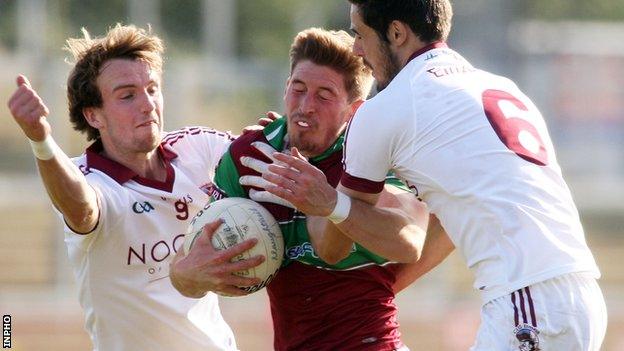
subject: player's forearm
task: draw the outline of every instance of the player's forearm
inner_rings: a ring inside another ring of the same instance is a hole
[[[356,199],[352,199],[349,215],[345,221],[336,226],[347,236],[373,252],[389,260],[404,263],[415,262],[420,257],[425,233],[421,227],[413,222],[412,218],[399,209],[383,208],[374,207],[368,203]]]
[[[454,247],[444,245],[440,245],[436,250],[431,247],[427,248],[423,248],[423,252],[420,259],[416,262],[402,265],[396,273],[396,280],[392,287],[395,294],[396,294],[406,288],[414,282],[436,267],[453,251]]]
[[[98,220],[99,212],[96,194],[94,190],[87,182],[83,174],[71,161],[64,153],[61,152],[56,154],[54,158],[45,161],[37,160],[40,175],[49,196],[54,205],[63,215],[65,220],[72,229],[80,233],[87,233],[93,230]]]
[[[448,257],[455,247],[440,223],[434,215],[431,214],[421,257],[417,262],[402,265],[399,269],[396,275],[396,281],[393,287],[394,292],[397,293],[402,290],[421,277],[436,267]]]
[[[338,228],[329,222],[326,218],[313,216],[308,216],[307,221],[308,230],[313,247],[318,256],[324,261],[330,264],[335,264],[347,257],[350,253],[353,246],[353,240],[352,240],[341,232]]]

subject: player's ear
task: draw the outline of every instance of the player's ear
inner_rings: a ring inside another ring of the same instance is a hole
[[[97,113],[97,109],[93,107],[87,107],[89,108],[84,108],[82,112],[85,119],[90,126],[94,128],[98,129],[102,127],[102,123],[100,115]]]
[[[387,37],[391,44],[396,47],[402,46],[406,42],[408,38],[409,31],[411,30],[408,25],[398,20],[394,20],[389,24],[387,33]]]

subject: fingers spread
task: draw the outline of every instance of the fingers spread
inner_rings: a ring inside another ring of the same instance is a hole
[[[251,258],[237,261],[231,262],[227,264],[227,272],[235,272],[244,271],[256,267],[266,260],[263,255],[258,255]]]
[[[302,155],[296,147],[292,147],[291,150],[291,155],[302,160],[307,161],[306,157]]]
[[[225,260],[228,261],[238,256],[252,248],[258,243],[258,239],[254,238],[250,238],[243,241],[234,245],[227,249],[219,252]]]
[[[293,180],[284,176],[272,172],[268,172],[263,174],[263,178],[272,183],[264,188],[268,190],[275,187],[280,187],[286,190],[291,191],[295,190],[297,183]]]
[[[307,160],[300,154],[299,154],[303,159],[292,155],[288,155],[281,153],[274,153],[273,155],[276,160],[280,162],[298,170],[303,170],[311,166]]]
[[[268,172],[262,175],[270,175],[271,173],[279,175],[286,178],[291,181],[297,183],[301,182],[301,181],[305,175],[296,169],[272,164],[268,166]]]
[[[258,150],[267,157],[273,162],[277,162],[274,156],[273,155],[276,151],[273,147],[268,144],[261,142],[253,142],[251,145]]]
[[[260,176],[243,176],[239,178],[239,183],[242,185],[246,186],[250,186],[260,188],[266,188],[266,187],[271,185],[272,184],[265,179]]]
[[[215,221],[208,223],[203,227],[202,232],[202,233],[196,242],[198,245],[207,246],[205,245],[212,247],[212,238],[214,235],[216,231],[220,226],[223,220],[219,219]]]
[[[295,200],[294,193],[290,190],[280,186],[272,186],[268,188],[267,187],[266,191],[278,197],[287,201],[293,205],[293,208],[300,208]]]
[[[240,160],[241,164],[246,167],[250,168],[260,173],[264,173],[267,172],[268,167],[269,163],[250,157],[244,156],[240,158]]]
[[[249,195],[252,200],[259,202],[266,202],[278,204],[286,207],[295,208],[293,204],[288,201],[277,196],[267,191],[258,191],[254,189],[251,189]]]

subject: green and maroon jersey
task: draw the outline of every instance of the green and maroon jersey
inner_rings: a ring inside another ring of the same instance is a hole
[[[261,202],[280,224],[285,243],[284,262],[280,271],[267,287],[270,300],[275,334],[274,350],[363,350],[388,351],[400,348],[402,344],[396,318],[397,313],[392,289],[397,265],[355,243],[348,257],[334,265],[322,261],[315,253],[307,231],[305,214],[284,206]],[[256,171],[240,164],[240,156],[249,156],[271,162],[250,144],[259,141],[267,143],[280,152],[286,148],[287,130],[286,118],[282,118],[273,122],[263,130],[242,135],[233,142],[222,158],[216,170],[215,185],[212,195],[214,199],[225,197],[248,197],[249,187],[239,185],[239,177],[246,175],[259,175]],[[345,135],[341,135],[323,154],[309,159],[310,163],[323,171],[332,187],[337,185],[342,175],[342,147]],[[396,178],[389,177],[388,181],[397,186],[402,185]]]

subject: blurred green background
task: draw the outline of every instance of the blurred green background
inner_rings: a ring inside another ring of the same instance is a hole
[[[0,0],[0,100],[6,102],[14,89],[16,74],[25,73],[48,105],[55,138],[69,155],[79,155],[86,145],[84,138],[69,128],[64,84],[70,67],[64,60],[63,44],[66,37],[79,37],[81,26],[98,36],[117,22],[151,27],[167,44],[164,85],[166,130],[186,125],[204,125],[237,133],[269,109],[280,111],[285,80],[288,73],[288,49],[294,35],[303,28],[318,26],[333,29],[349,29],[347,0],[107,0]],[[454,26],[449,43],[478,67],[513,78],[540,108],[548,124],[562,168],[580,210],[587,237],[604,275],[601,281],[609,309],[609,329],[603,350],[624,350],[624,273],[619,260],[624,256],[624,111],[624,4],[622,0],[454,0]],[[13,317],[13,350],[85,350],[90,348],[72,274],[67,262],[61,227],[41,186],[29,146],[3,103],[0,107],[0,273],[0,312]],[[479,322],[479,297],[470,287],[472,278],[459,255],[453,254],[443,265],[399,295],[400,321],[405,341],[412,350],[468,350]],[[240,350],[271,350],[272,330],[266,294],[262,292],[240,299],[221,299],[223,313],[235,332]]]

